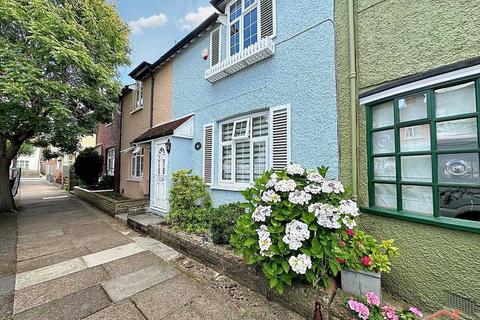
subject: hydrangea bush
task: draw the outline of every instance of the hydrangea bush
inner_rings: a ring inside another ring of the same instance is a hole
[[[422,313],[417,307],[411,307],[408,309],[402,310],[398,310],[389,305],[382,305],[378,296],[372,292],[368,292],[365,296],[359,299],[349,299],[346,304],[347,308],[355,314],[356,319],[368,320],[416,320],[424,318]]]
[[[346,256],[345,250],[342,246],[341,235],[356,227],[355,219],[360,213],[354,201],[344,199],[345,189],[339,181],[326,179],[328,168],[322,167],[312,170],[306,170],[298,164],[290,164],[283,171],[267,171],[256,181],[254,186],[242,192],[247,201],[246,212],[237,221],[235,232],[230,241],[238,254],[242,254],[248,264],[260,264],[271,287],[281,292],[295,280],[309,283],[315,286],[328,286],[330,277],[335,275],[343,268],[337,259]]]

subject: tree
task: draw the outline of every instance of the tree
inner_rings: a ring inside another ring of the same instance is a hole
[[[12,211],[16,209],[8,184],[8,169],[12,161],[17,155],[23,143],[27,140],[40,144],[49,144],[59,148],[62,152],[71,153],[77,149],[79,138],[93,133],[98,122],[107,122],[118,106],[118,95],[121,85],[118,79],[118,67],[127,64],[129,51],[128,28],[118,15],[114,6],[106,0],[0,0],[0,211]]]
[[[35,151],[35,147],[32,142],[28,141],[25,141],[22,145],[18,152],[16,157],[12,160],[12,167],[16,167],[17,165],[17,160],[18,156],[29,156],[33,155]]]
[[[84,182],[89,186],[97,185],[100,174],[102,169],[103,163],[103,157],[93,148],[86,148],[79,153],[75,161],[74,166],[76,175]]]

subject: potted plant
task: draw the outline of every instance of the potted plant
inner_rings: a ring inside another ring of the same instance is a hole
[[[358,296],[362,296],[369,292],[372,292],[381,298],[381,272],[390,272],[391,266],[391,259],[398,256],[398,249],[392,245],[395,240],[386,240],[379,243],[374,237],[360,230],[348,229],[341,235],[340,245],[342,252],[341,257],[336,259],[342,264],[341,279],[341,285],[343,290],[347,292]]]

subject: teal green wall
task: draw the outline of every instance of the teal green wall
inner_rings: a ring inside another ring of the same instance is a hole
[[[387,82],[449,64],[480,56],[480,1],[463,0],[357,0],[356,5],[358,84],[360,93]],[[476,318],[480,319],[480,234],[469,233],[365,214],[361,220],[362,227],[381,239],[395,238],[401,255],[394,263],[392,272],[384,276],[383,285],[385,289],[396,296],[429,310],[439,309],[446,305],[448,293],[453,292],[475,301],[478,305]],[[337,79],[337,100],[339,112],[340,159],[340,175],[345,184],[351,184],[351,161],[350,130],[348,28],[348,0],[335,0]],[[359,203],[365,206],[368,200],[367,187],[365,116],[364,106],[358,106],[359,136]]]

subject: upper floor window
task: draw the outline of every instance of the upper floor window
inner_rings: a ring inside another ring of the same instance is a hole
[[[115,149],[113,148],[111,148],[107,150],[107,174],[111,176],[115,175],[114,174],[115,160]]]
[[[480,103],[479,99],[480,77],[460,82],[437,86],[393,98],[384,102],[367,105],[369,184],[369,200],[370,208],[378,212],[431,223],[480,229],[480,147],[479,143]]]
[[[135,104],[134,108],[135,110],[143,108],[143,97],[144,93],[143,82],[139,81],[138,80],[136,84],[135,97]]]
[[[258,0],[236,0],[230,4],[228,8],[229,24],[229,50],[231,56],[250,46],[258,41],[258,13],[257,4]]]
[[[144,165],[144,149],[140,147],[136,147],[133,152],[132,154],[131,169],[131,177],[135,178],[139,178],[143,177]]]

